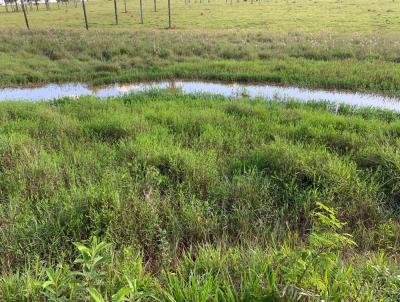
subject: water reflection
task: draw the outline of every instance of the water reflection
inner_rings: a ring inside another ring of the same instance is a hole
[[[124,84],[117,84],[92,87],[86,84],[79,83],[67,84],[50,84],[45,86],[39,87],[4,88],[0,90],[0,101],[9,100],[25,100],[32,101],[51,100],[63,97],[76,97],[90,95],[105,98],[118,96],[129,93],[149,90],[150,89],[178,89],[185,93],[206,93],[223,95],[228,97],[247,96],[252,98],[257,97],[268,99],[282,99],[293,98],[301,101],[320,100],[324,100],[337,103],[341,103],[363,107],[376,107],[400,111],[400,98],[388,97],[379,95],[350,92],[308,89],[290,86],[278,86],[263,84],[258,85],[217,83],[196,81],[163,81],[159,82]]]

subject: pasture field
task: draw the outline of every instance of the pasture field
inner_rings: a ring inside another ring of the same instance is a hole
[[[331,106],[327,103],[268,102],[243,99],[232,100],[221,97],[152,91],[108,100],[86,97],[38,103],[8,102],[0,104],[1,201],[0,206],[0,296],[3,301],[92,301],[90,297],[101,295],[107,302],[120,289],[128,300],[195,301],[284,301],[313,300],[398,301],[400,286],[398,259],[399,244],[398,197],[400,119],[398,114],[388,111]],[[100,243],[94,238],[90,242],[85,240],[95,235],[108,244]]]
[[[233,31],[207,33],[200,31],[148,31],[118,32],[91,31],[87,33],[80,31],[50,30],[30,32],[18,30],[6,30],[0,33],[0,86],[39,84],[42,83],[80,81],[97,84],[106,83],[170,79],[174,78],[252,82],[269,82],[284,85],[288,84],[318,88],[333,88],[365,91],[400,96],[400,43],[397,39],[397,35],[384,35],[377,37],[366,35],[303,34],[295,33],[278,34],[258,32],[243,32],[237,33]]]
[[[186,5],[184,0],[172,1],[172,18],[175,29],[188,30],[259,30],[271,32],[311,32],[374,33],[398,33],[400,28],[400,5],[398,0],[353,0],[349,1],[331,0],[301,0],[289,1],[281,0],[241,1],[233,0],[232,5],[230,0],[195,0],[187,0]],[[119,26],[115,25],[114,10],[114,2],[109,0],[89,0],[86,5],[90,28],[100,30],[110,29],[114,30],[155,29],[164,29],[168,27],[168,19],[167,0],[157,0],[157,12],[154,12],[154,0],[142,0],[143,6],[144,24],[140,24],[140,0],[127,0],[127,13],[124,13],[124,0],[117,0]],[[43,3],[39,7],[39,11],[33,6],[32,11],[28,8],[28,15],[32,29],[72,29],[85,28],[81,3],[77,0],[77,9],[72,0],[68,6],[60,4],[60,10],[55,2],[50,4],[51,9],[47,12]],[[26,28],[22,13],[6,13],[3,6],[0,19],[0,27],[7,27]]]
[[[140,24],[138,2],[127,2],[128,13],[124,13],[124,1],[118,1],[119,25],[114,25],[113,1],[88,1],[89,32],[85,31],[81,6],[75,7],[73,1],[67,6],[60,3],[60,10],[54,2],[48,12],[42,4],[39,11],[27,9],[32,32],[25,31],[22,12],[0,12],[0,86],[57,82],[80,81],[95,83],[123,82],[172,78],[236,81],[269,82],[285,85],[289,84],[302,86],[359,90],[400,96],[400,9],[397,1],[252,1],[243,2],[205,1],[187,4],[183,1],[173,2],[172,16],[174,29],[168,31],[166,1],[157,3],[157,12],[153,12],[153,1],[144,0],[144,24]]]

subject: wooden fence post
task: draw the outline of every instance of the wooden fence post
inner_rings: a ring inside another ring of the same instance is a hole
[[[30,29],[29,24],[26,12],[26,8],[23,2],[23,0],[21,0],[21,5],[23,10],[26,26],[29,31]]]
[[[140,0],[140,23],[143,24],[144,24],[143,15],[143,5],[142,0]]]
[[[114,0],[114,4],[115,18],[116,25],[118,25],[118,17],[117,4],[116,0]]]
[[[172,27],[171,14],[171,0],[168,0],[168,13],[169,25],[169,29],[173,28]]]
[[[89,29],[88,26],[87,16],[86,11],[85,0],[82,0],[83,13],[84,13],[85,26],[87,30]]]

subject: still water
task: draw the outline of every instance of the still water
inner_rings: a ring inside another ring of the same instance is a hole
[[[339,104],[347,104],[362,107],[373,107],[382,108],[400,111],[400,98],[354,92],[350,92],[330,90],[318,90],[302,88],[290,86],[277,86],[265,84],[238,84],[213,82],[191,81],[164,81],[160,82],[152,82],[129,84],[117,84],[98,86],[98,87],[80,83],[58,84],[51,84],[39,87],[0,88],[0,101],[11,100],[45,101],[65,97],[77,97],[90,95],[105,98],[119,96],[125,94],[153,89],[177,89],[183,93],[203,93],[223,95],[228,97],[247,96],[253,98],[258,97],[266,99],[296,99],[301,101],[320,100],[328,101]]]

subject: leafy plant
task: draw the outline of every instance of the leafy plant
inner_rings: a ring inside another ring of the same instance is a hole
[[[74,293],[78,288],[79,284],[76,278],[77,274],[69,270],[68,266],[64,265],[57,265],[56,269],[48,268],[46,271],[47,281],[43,282],[42,286],[44,295],[48,298],[49,301],[56,302],[69,301],[75,296]]]
[[[99,241],[97,237],[94,236],[91,241],[91,246],[86,246],[81,243],[74,243],[80,253],[79,257],[74,262],[82,265],[82,271],[78,274],[83,277],[82,281],[84,286],[90,288],[97,286],[101,286],[104,279],[106,275],[103,269],[105,265],[109,264],[111,260],[111,255],[105,253],[109,248],[110,250],[111,245],[104,242]]]
[[[311,299],[323,298],[330,300],[336,300],[347,295],[354,295],[355,289],[342,281],[352,279],[352,267],[345,268],[341,263],[341,257],[344,249],[353,247],[357,244],[352,240],[352,235],[340,232],[345,224],[337,219],[335,210],[327,206],[320,202],[317,202],[317,209],[313,215],[315,219],[309,239],[309,245],[305,247],[297,249],[293,249],[286,247],[280,250],[277,255],[278,263],[285,263],[283,271],[284,273],[284,279],[291,280],[284,287],[282,291],[283,295],[292,299],[298,299],[307,297]]]

